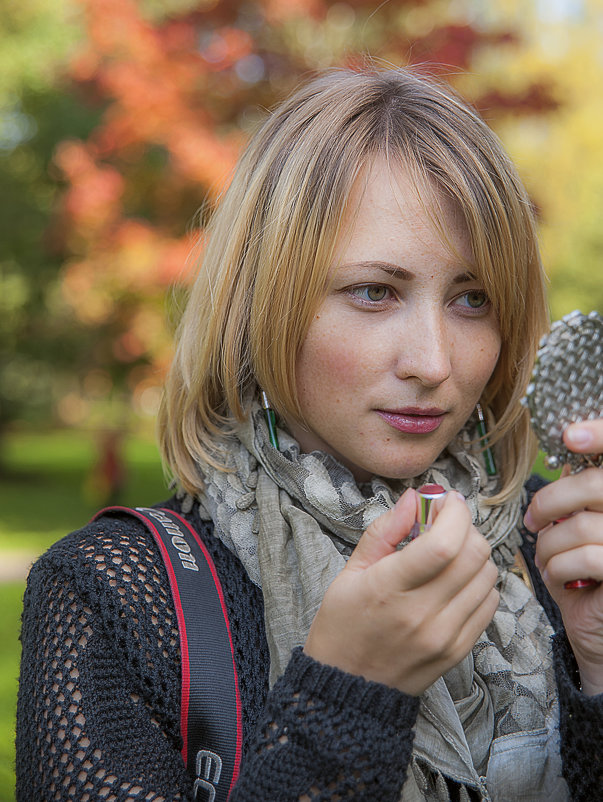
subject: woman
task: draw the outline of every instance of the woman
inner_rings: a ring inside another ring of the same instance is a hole
[[[184,514],[203,538],[224,584],[243,702],[244,760],[231,800],[356,800],[593,799],[600,788],[596,735],[600,731],[603,677],[603,591],[600,586],[577,592],[563,590],[564,582],[584,575],[603,581],[603,473],[593,468],[540,489],[536,480],[523,487],[536,450],[520,403],[546,319],[544,283],[529,200],[500,144],[479,118],[448,90],[408,72],[341,72],[320,77],[302,88],[272,114],[246,151],[214,217],[203,261],[183,319],[159,423],[164,458],[182,490],[168,505]],[[180,659],[175,616],[163,565],[145,529],[126,518],[93,523],[57,544],[33,568],[25,604],[18,726],[18,788],[21,799],[185,799],[193,795],[180,755],[179,710]],[[438,481],[447,491],[429,531],[411,540],[419,484]],[[603,421],[567,429],[566,442],[576,451],[603,451]],[[478,402],[488,415],[497,475],[487,471],[474,411]],[[259,393],[264,392],[278,415],[278,439],[271,438]],[[524,582],[513,571],[522,549],[532,577]]]

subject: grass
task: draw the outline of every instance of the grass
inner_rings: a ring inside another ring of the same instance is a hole
[[[2,645],[0,652],[0,802],[11,802],[14,798],[14,724],[18,669],[20,650],[18,639],[21,605],[25,582],[0,584],[0,608],[4,612],[0,618],[0,641]]]
[[[9,436],[4,446],[4,462],[8,469],[0,488],[0,550],[18,549],[41,553],[56,540],[72,530],[86,523],[94,512],[104,505],[105,499],[95,490],[90,478],[96,457],[95,437],[89,432],[64,430],[40,433],[22,433]],[[151,436],[128,437],[124,445],[127,475],[120,503],[141,505],[156,503],[169,495],[160,465],[157,449]]]
[[[34,558],[67,533],[85,524],[105,501],[94,490],[90,478],[96,455],[94,437],[91,433],[67,430],[44,432],[23,432],[10,435],[4,445],[4,461],[7,469],[0,485],[0,555],[13,551],[24,552]],[[0,584],[0,642],[2,646],[0,653],[0,802],[12,802],[14,798],[14,720],[20,650],[18,636],[24,580]],[[156,447],[151,436],[139,436],[127,438],[124,445],[127,474],[121,502],[127,505],[146,505],[156,503],[169,495],[163,476]],[[559,474],[546,471],[541,457],[534,468],[550,480]]]

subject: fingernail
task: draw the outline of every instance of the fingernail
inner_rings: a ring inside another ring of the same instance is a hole
[[[537,568],[541,571],[542,567],[542,565],[537,555],[535,555],[534,558],[534,562]]]
[[[535,532],[537,528],[536,527],[533,520],[529,509],[524,516],[524,524],[526,528],[532,532]]]
[[[570,445],[582,448],[591,445],[593,442],[593,434],[589,429],[577,426],[571,426],[567,428],[566,439]]]
[[[457,491],[451,491],[458,499],[464,502],[466,502],[466,500],[463,494]]]

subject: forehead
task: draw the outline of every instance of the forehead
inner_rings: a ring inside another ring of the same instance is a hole
[[[474,270],[473,257],[468,229],[460,205],[440,189],[435,182],[407,165],[378,156],[367,165],[355,182],[348,198],[342,226],[337,240],[336,259],[341,258],[346,252],[377,248],[383,257],[391,250],[409,256],[418,251],[431,251]]]

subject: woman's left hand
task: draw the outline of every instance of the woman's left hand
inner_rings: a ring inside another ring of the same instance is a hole
[[[536,561],[549,591],[561,610],[566,631],[579,667],[584,692],[592,695],[603,691],[603,469],[590,468],[572,475],[565,469],[560,479],[544,487],[534,495],[524,519],[527,528],[538,533]],[[565,443],[570,450],[581,453],[603,453],[603,419],[569,425],[563,435]],[[597,584],[581,589],[566,589],[564,584],[580,578],[596,579]]]

